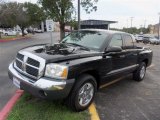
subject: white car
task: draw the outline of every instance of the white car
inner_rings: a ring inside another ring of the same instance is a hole
[[[151,37],[150,40],[150,44],[154,44],[159,45],[160,44],[160,40],[154,37]]]
[[[34,29],[34,32],[37,33],[42,33],[44,32],[40,29],[36,29],[38,28]]]
[[[135,35],[136,42],[139,43],[137,42],[142,42],[143,40],[143,35]]]
[[[8,31],[4,31],[4,35],[9,36],[16,36],[17,34],[17,32],[12,30],[6,30]]]
[[[5,31],[6,30],[0,29],[0,33],[4,33]]]
[[[27,35],[28,34],[27,30],[24,30],[24,34]],[[21,35],[22,35],[22,31],[19,31],[18,34]]]

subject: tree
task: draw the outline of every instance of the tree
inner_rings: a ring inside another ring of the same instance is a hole
[[[11,3],[6,3],[1,5],[0,8],[1,8],[0,11],[0,22],[5,25],[7,25],[13,27],[17,25],[19,25],[22,31],[22,36],[26,35],[24,33],[24,29],[29,26],[34,24],[39,23],[43,20],[45,19],[45,15],[42,8],[41,9],[38,5],[27,2],[26,3],[22,3],[10,2]]]
[[[62,40],[64,38],[65,34],[65,24],[71,21],[75,25],[76,22],[73,22],[72,15],[74,13],[75,9],[73,5],[73,0],[39,0],[39,2],[44,8],[48,14],[50,18],[57,22],[59,22],[60,26],[60,39]],[[97,7],[93,5],[95,4],[97,0],[82,0],[81,3],[82,7],[84,7],[87,13],[91,13],[90,12],[97,9]]]
[[[97,10],[97,6],[95,4],[99,1],[97,0],[81,0],[81,4],[84,9],[87,13],[91,13],[92,11],[96,11]]]
[[[42,4],[42,5],[48,14],[50,18],[52,18],[54,21],[59,22],[60,26],[60,39],[62,40],[64,38],[65,34],[65,23],[71,20],[71,16],[73,12],[74,8],[73,10],[74,7],[73,6],[72,0],[39,0],[39,3]]]

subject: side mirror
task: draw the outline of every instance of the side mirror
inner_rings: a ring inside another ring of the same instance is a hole
[[[111,46],[113,47],[109,47],[106,51],[107,52],[121,52],[122,50],[122,48],[118,46]]]

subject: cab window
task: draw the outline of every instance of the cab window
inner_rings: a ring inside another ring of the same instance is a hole
[[[110,45],[108,46],[112,47],[113,46],[117,46],[122,47],[123,43],[122,45],[122,36],[119,34],[115,34],[117,35],[113,35],[112,40],[111,38]]]
[[[132,49],[134,46],[132,37],[129,35],[124,35],[125,48],[128,49]]]

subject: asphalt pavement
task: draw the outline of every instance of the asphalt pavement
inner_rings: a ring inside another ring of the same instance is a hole
[[[96,95],[95,100],[96,106],[101,120],[160,120],[160,51],[160,45],[148,45],[146,46],[150,46],[153,51],[153,61],[151,67],[147,69],[147,72],[144,81],[140,82],[135,82],[137,81],[132,80],[132,76],[127,77],[116,83],[100,90]],[[139,46],[144,46],[144,44],[140,43]]]
[[[50,33],[39,33],[41,34],[36,34],[34,35],[30,38],[26,39],[22,39],[13,41],[5,42],[0,42],[0,111],[8,101],[13,95],[17,89],[12,83],[10,79],[8,77],[8,67],[10,62],[14,59],[17,52],[18,51],[23,48],[27,46],[33,45],[36,44],[50,43],[51,39],[50,38]],[[52,34],[53,38],[53,41],[56,42],[59,38],[59,33],[54,33]]]

